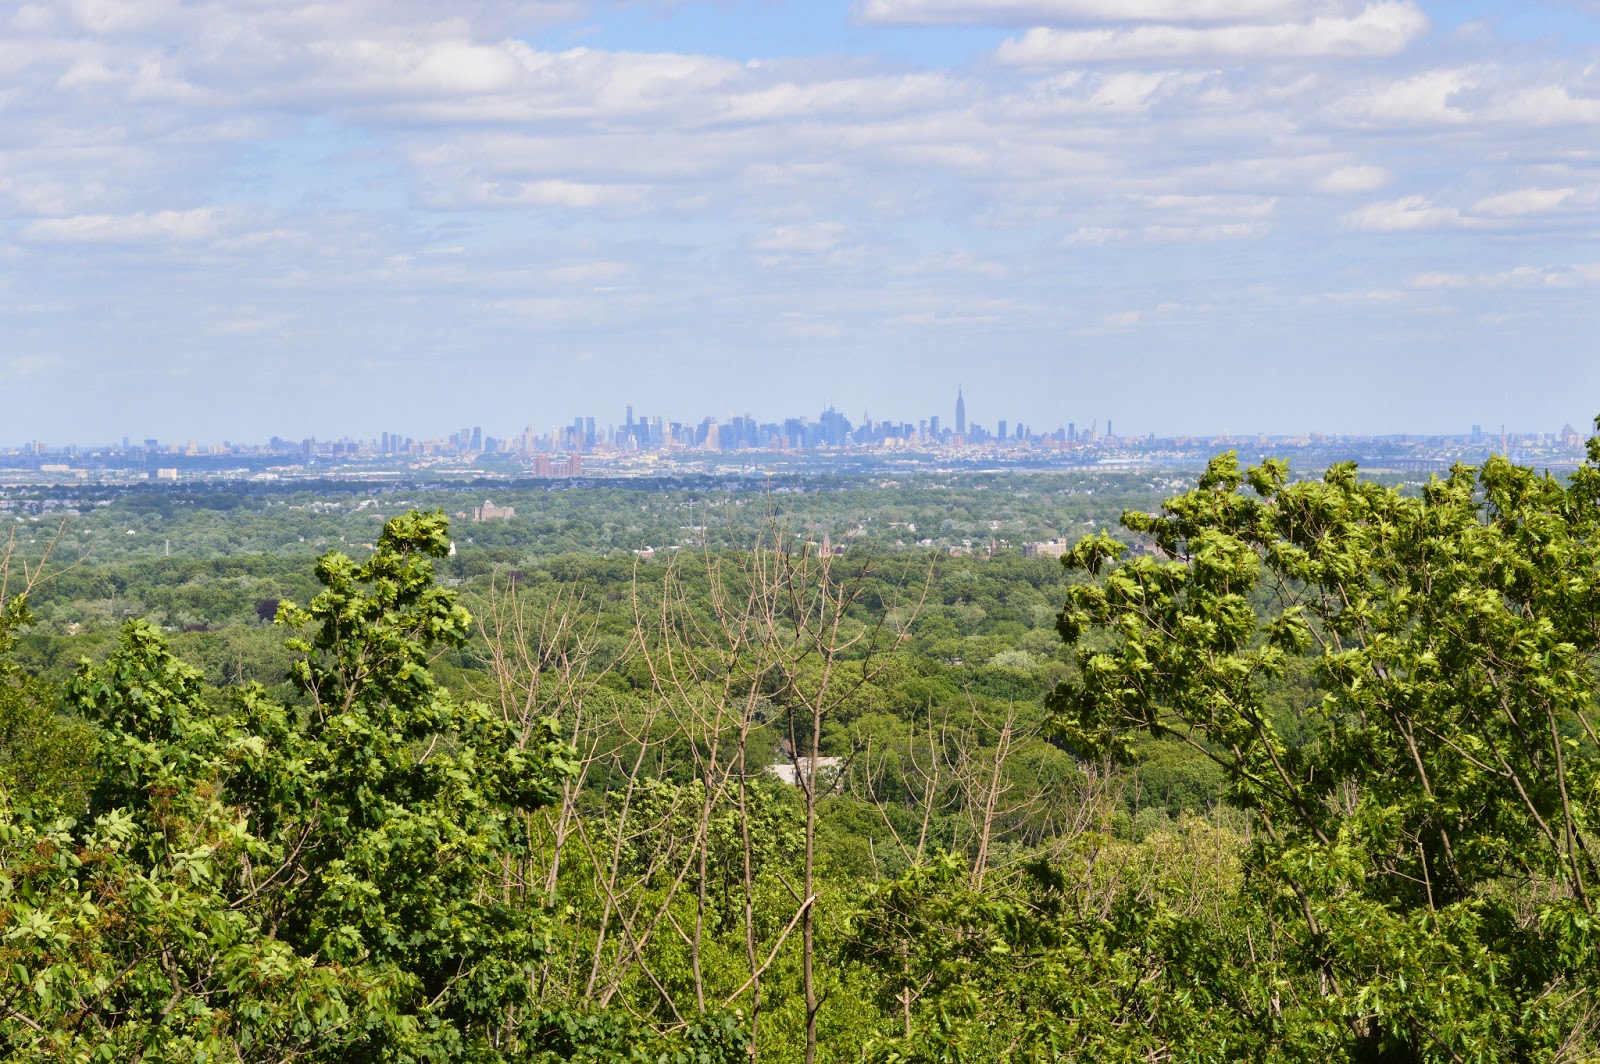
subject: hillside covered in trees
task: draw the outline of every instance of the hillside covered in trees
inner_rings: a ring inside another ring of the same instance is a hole
[[[1600,650],[1600,444],[1585,467],[1559,480],[1498,460],[1414,487],[1374,481],[1345,466],[1299,481],[1280,464],[1219,457],[1197,481],[1018,479],[833,488],[790,496],[648,492],[518,499],[514,522],[467,524],[447,497],[248,498],[205,512],[146,494],[29,510],[5,557],[0,624],[0,1058],[28,1061],[1296,1061],[1582,1061],[1600,1054],[1594,808],[1600,783],[1595,691]],[[1064,559],[1021,557],[1019,544],[1060,534],[1078,542]]]

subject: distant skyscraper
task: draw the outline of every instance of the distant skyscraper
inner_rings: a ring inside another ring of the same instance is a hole
[[[1007,437],[1007,429],[1008,425],[1007,421],[1002,419],[998,421],[998,428],[997,435],[1000,440],[1004,441]]]
[[[967,429],[966,412],[962,390],[958,387],[958,395],[955,407],[955,420],[956,430],[958,434],[965,434]]]
[[[848,443],[852,427],[847,418],[838,412],[830,405],[819,417],[818,426],[820,440],[830,446],[841,446]]]

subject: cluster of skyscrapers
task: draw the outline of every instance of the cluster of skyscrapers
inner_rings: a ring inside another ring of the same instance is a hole
[[[621,424],[601,424],[592,416],[579,416],[541,432],[529,426],[516,436],[488,436],[481,427],[463,427],[443,437],[412,437],[388,430],[371,439],[291,440],[274,436],[265,444],[162,443],[154,438],[86,450],[73,446],[53,450],[37,440],[7,453],[40,461],[91,456],[113,462],[160,465],[166,457],[248,456],[265,463],[275,458],[400,458],[502,456],[525,463],[536,475],[575,476],[583,471],[582,455],[639,452],[804,451],[851,448],[930,450],[967,447],[1063,451],[1096,444],[1140,450],[1164,450],[1269,443],[1265,437],[1120,438],[1107,418],[1103,434],[1097,421],[1081,431],[1073,421],[1046,430],[1000,418],[986,425],[970,417],[963,391],[957,390],[951,426],[937,413],[917,421],[875,420],[865,413],[855,422],[831,405],[814,418],[800,416],[764,421],[749,415],[676,421],[661,415],[637,415],[630,404]],[[1475,424],[1469,437],[1329,437],[1314,432],[1301,437],[1274,437],[1274,443],[1316,448],[1364,440],[1371,444],[1491,447],[1504,454],[1549,449],[1578,452],[1586,436],[1565,425],[1560,433],[1488,433]]]
[[[1074,422],[1043,433],[1024,423],[998,420],[992,428],[968,420],[964,394],[957,392],[954,427],[948,426],[938,414],[917,421],[875,420],[866,414],[856,423],[831,405],[814,419],[800,416],[764,422],[748,414],[721,419],[706,417],[697,422],[669,420],[660,416],[637,416],[629,405],[622,425],[598,427],[593,417],[575,418],[571,424],[538,436],[527,428],[519,439],[504,441],[485,440],[483,450],[552,450],[584,453],[601,450],[701,449],[706,450],[800,450],[877,445],[956,445],[1013,442],[1080,444],[1100,439],[1097,426],[1080,433]],[[464,432],[451,440],[466,438]],[[1108,420],[1106,436],[1112,433]]]
[[[958,391],[953,428],[937,414],[918,421],[876,420],[865,414],[856,423],[831,405],[814,419],[802,416],[764,422],[748,414],[721,419],[706,417],[697,422],[672,420],[660,415],[636,415],[632,405],[627,406],[622,424],[601,424],[592,416],[582,416],[539,433],[529,426],[516,436],[499,437],[485,434],[481,427],[463,428],[442,438],[418,438],[387,431],[375,440],[300,441],[297,445],[274,437],[269,449],[306,454],[450,455],[507,453],[529,455],[664,450],[764,450],[791,451],[859,446],[956,446],[987,443],[1084,444],[1101,438],[1096,426],[1080,433],[1073,422],[1043,434],[1027,424],[1000,419],[991,427],[968,421],[964,394]]]

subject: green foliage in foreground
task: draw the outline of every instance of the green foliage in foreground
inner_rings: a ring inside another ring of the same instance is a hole
[[[1600,655],[1600,443],[1590,441],[1590,463],[1564,483],[1494,458],[1477,474],[1461,468],[1412,499],[1335,466],[1323,480],[1291,484],[1278,462],[1241,472],[1231,455],[1216,459],[1193,491],[1168,501],[1159,515],[1128,514],[1124,525],[1153,539],[1169,561],[1144,556],[1106,569],[1123,548],[1102,536],[1083,541],[1067,561],[1100,579],[1070,589],[1060,631],[1080,648],[1080,676],[1051,700],[1062,737],[1080,750],[1129,758],[1139,732],[1179,738],[1212,757],[1227,775],[1227,796],[1261,826],[1245,863],[1253,920],[1272,928],[1283,953],[1287,1020],[1333,1018],[1343,1027],[1333,1046],[1360,1060],[1551,1060],[1589,1057],[1598,968],[1595,911],[1600,882],[1594,819],[1600,807],[1600,744],[1596,735],[1596,670]],[[1307,662],[1325,696],[1303,709],[1314,730],[1307,742],[1287,742],[1270,706],[1272,687],[1297,662]]]
[[[94,736],[90,729],[59,714],[54,686],[19,669],[11,659],[16,630],[30,621],[26,596],[18,596],[0,606],[0,808],[13,802],[25,802],[37,809],[64,812],[81,811],[92,774],[94,754]]]
[[[31,807],[0,810],[4,863],[0,873],[0,1058],[44,1061],[195,1061],[199,1060],[484,1061],[536,1054],[542,1039],[624,1045],[629,1033],[615,1024],[591,1032],[527,1010],[532,972],[548,945],[543,923],[484,890],[485,872],[525,848],[524,815],[550,801],[570,765],[548,719],[515,728],[482,704],[459,702],[435,684],[426,665],[430,648],[462,642],[470,619],[432,579],[432,561],[448,549],[443,517],[410,514],[391,522],[367,563],[329,554],[317,567],[324,590],[304,609],[286,604],[279,620],[304,633],[291,641],[305,704],[286,707],[251,685],[212,705],[196,671],[177,660],[149,625],[131,621],[104,667],[83,666],[68,692],[71,704],[101,731],[97,782],[86,817],[57,819]],[[706,1045],[740,1044],[711,1030],[700,1035]],[[25,618],[20,605],[7,615],[5,635]]]

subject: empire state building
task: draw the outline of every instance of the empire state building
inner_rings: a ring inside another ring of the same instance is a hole
[[[966,432],[966,413],[964,400],[961,389],[958,388],[958,395],[955,406],[955,424],[957,434],[964,435]]]

